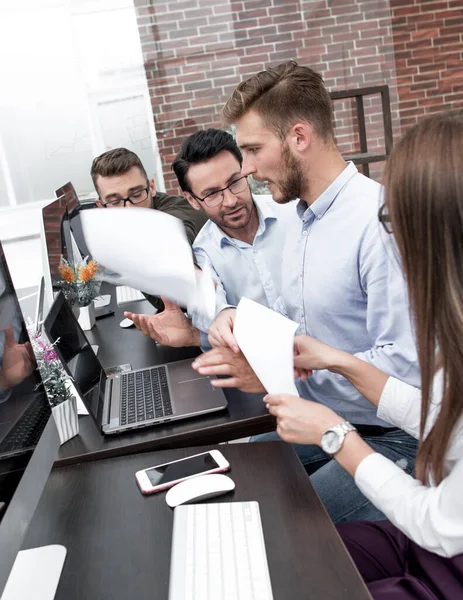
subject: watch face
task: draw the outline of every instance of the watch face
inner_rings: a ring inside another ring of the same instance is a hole
[[[332,454],[338,451],[341,446],[341,442],[340,437],[336,432],[329,430],[323,434],[322,441],[322,448],[327,454]]]

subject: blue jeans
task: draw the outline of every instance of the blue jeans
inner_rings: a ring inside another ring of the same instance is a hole
[[[385,519],[384,514],[377,509],[360,491],[356,485],[354,479],[338,464],[336,460],[332,459],[317,446],[309,445],[294,444],[293,446],[311,479],[313,485],[334,523],[338,524],[361,520],[375,521]],[[410,474],[413,472],[417,449],[417,440],[398,428],[397,429],[380,436],[362,436],[365,441],[377,452],[395,462],[406,472]],[[251,442],[281,441],[276,432],[251,437]]]

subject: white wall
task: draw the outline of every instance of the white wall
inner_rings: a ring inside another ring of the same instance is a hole
[[[45,202],[0,209],[0,237],[16,290],[37,285],[42,273],[42,265],[41,248],[39,235],[40,231],[40,221],[41,209]]]
[[[6,241],[5,250],[15,282],[34,286],[39,275],[36,271],[38,240],[29,239],[10,242],[15,239],[38,235],[40,208],[44,202],[54,198],[54,190],[68,181],[72,182],[78,194],[87,196],[94,191],[89,172],[92,159],[105,150],[123,145],[136,152],[141,158],[149,175],[154,176],[161,191],[164,187],[134,7],[131,0],[0,0],[0,78],[2,90],[0,96],[0,240]]]

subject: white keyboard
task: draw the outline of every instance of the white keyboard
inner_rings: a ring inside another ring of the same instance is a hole
[[[169,600],[273,600],[258,502],[232,502],[178,506],[174,511],[174,519],[170,575]]]
[[[118,306],[124,304],[141,300],[144,300],[145,298],[141,292],[132,288],[128,286],[116,286],[116,294],[117,302]]]

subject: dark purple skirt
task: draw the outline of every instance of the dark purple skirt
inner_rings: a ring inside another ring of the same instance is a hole
[[[362,521],[337,526],[338,531],[364,580],[374,600],[454,600],[463,599],[463,554],[450,558],[442,557],[423,549],[409,539],[388,521],[369,522]]]

